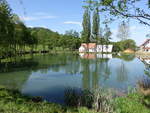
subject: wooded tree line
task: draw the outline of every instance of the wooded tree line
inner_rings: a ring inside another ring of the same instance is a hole
[[[47,47],[47,49],[52,49],[56,47],[66,48],[71,49],[76,49],[79,47],[80,43],[79,34],[75,31],[71,30],[66,32],[67,33],[63,35],[45,28],[29,28],[21,21],[17,15],[13,14],[11,9],[8,4],[6,0],[0,0],[0,56],[3,57],[8,57],[13,56],[19,53],[23,53],[27,51],[31,51],[39,49],[41,51],[45,51]]]
[[[73,30],[68,31],[67,30],[65,34],[60,34],[56,32],[54,32],[48,29],[44,28],[36,27],[38,28],[29,28],[21,21],[17,15],[13,14],[13,13],[6,0],[0,0],[0,57],[8,57],[13,56],[20,53],[20,54],[26,52],[26,51],[30,52],[37,51],[44,51],[56,49],[60,49],[62,50],[67,48],[69,50],[73,50],[78,49],[81,43],[84,42],[88,43],[91,42],[95,42],[101,44],[108,44],[113,42],[110,41],[112,33],[109,27],[109,23],[106,18],[106,21],[102,23],[104,23],[104,27],[103,29],[100,25],[100,11],[103,10],[99,7],[100,5],[101,4],[97,1],[88,0],[86,1],[87,5],[83,7],[85,10],[83,16],[83,21],[82,26],[83,24],[83,30],[81,34],[81,35],[77,32]],[[125,32],[127,32],[124,25],[122,28],[120,24],[120,31]],[[119,34],[118,37],[121,37],[121,34]],[[107,4],[103,4],[103,6],[106,5]]]

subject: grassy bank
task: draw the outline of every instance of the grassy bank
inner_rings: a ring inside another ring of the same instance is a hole
[[[116,112],[119,113],[150,113],[150,107],[146,105],[146,103],[144,102],[149,101],[150,103],[150,98],[149,96],[149,100],[146,100],[144,96],[138,93],[133,93],[131,94],[130,94],[126,97],[120,97],[115,99],[115,104]]]
[[[26,96],[21,95],[18,91],[14,91],[3,88],[0,88],[0,113],[94,113],[94,111],[89,110],[86,108],[81,107],[79,108],[68,107],[56,104],[45,102],[41,101],[40,98],[30,98]]]
[[[57,104],[52,103],[44,102],[39,98],[38,97],[32,98],[30,98],[26,96],[21,95],[18,91],[5,89],[6,88],[0,88],[0,113],[97,113],[97,112],[93,110],[93,111],[88,109],[84,107],[70,107],[64,106]],[[144,96],[141,95],[137,93],[129,94],[129,95],[125,97],[119,97],[114,99],[114,110],[116,110],[112,113],[150,113],[150,109],[144,104]]]

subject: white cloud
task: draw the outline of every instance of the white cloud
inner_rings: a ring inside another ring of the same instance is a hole
[[[63,23],[66,24],[72,24],[82,26],[82,23],[81,22],[73,21],[67,21]]]
[[[26,21],[35,21],[39,20],[52,19],[56,18],[56,16],[52,16],[47,13],[43,12],[38,12],[33,14],[31,15],[33,16],[27,16],[21,17],[21,20]]]
[[[22,17],[20,18],[24,21],[32,21],[39,20],[52,19],[57,17],[53,16],[25,16],[27,17]]]

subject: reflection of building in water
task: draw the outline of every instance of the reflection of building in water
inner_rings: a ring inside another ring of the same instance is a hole
[[[145,75],[148,75],[150,78],[150,56],[143,56],[141,57],[137,57],[144,63],[145,67],[145,71],[144,69]]]
[[[81,53],[79,54],[81,58],[88,59],[96,59],[96,54],[88,53]]]
[[[86,53],[84,54],[80,54],[81,58],[82,56],[81,63],[81,70],[83,71],[81,71],[83,78],[82,77],[83,88],[85,89],[89,89],[89,90],[98,88],[100,85],[100,78],[102,77],[105,81],[109,79],[111,72],[110,68],[108,64],[109,58],[111,58],[111,54],[110,56],[108,55],[100,55],[99,53],[99,57],[97,54],[90,54]],[[90,60],[91,59],[93,60]]]
[[[82,43],[79,49],[79,52],[110,52],[108,53],[112,52],[113,46],[114,45],[98,45],[95,43]]]
[[[145,64],[148,65],[150,65],[150,56],[145,56],[141,57],[137,57]]]
[[[80,57],[86,59],[90,59],[103,58],[112,59],[112,54],[105,54],[97,53],[99,54],[89,53],[79,53]]]

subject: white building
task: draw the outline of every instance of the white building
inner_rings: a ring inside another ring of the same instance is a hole
[[[97,45],[97,52],[107,52],[105,53],[109,52],[112,52],[113,46],[114,45]]]
[[[85,52],[87,52],[87,50],[85,46],[80,46],[79,51],[80,53]]]
[[[108,53],[112,52],[113,46],[114,45],[96,45],[96,43],[87,43],[89,44],[84,43],[82,44],[81,45],[79,49],[79,52],[93,52],[91,53],[96,52],[103,52],[107,53],[108,51]]]

